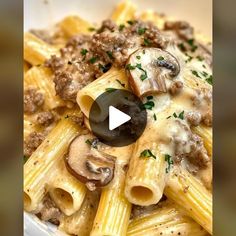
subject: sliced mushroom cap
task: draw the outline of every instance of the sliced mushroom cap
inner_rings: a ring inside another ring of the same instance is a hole
[[[65,156],[65,160],[68,171],[80,181],[85,184],[91,191],[96,189],[96,187],[101,187],[106,185],[112,180],[114,176],[115,162],[115,157],[102,152],[98,150],[97,141],[95,137],[90,134],[86,135],[82,135],[78,136],[72,141],[70,145],[68,154]]]
[[[132,89],[136,95],[140,97],[146,95],[158,93],[163,92],[167,92],[166,79],[172,79],[178,75],[180,71],[180,67],[178,62],[176,58],[170,53],[164,50],[157,48],[144,48],[146,49],[141,48],[134,52],[130,57],[127,63],[126,68],[128,72],[129,82]]]

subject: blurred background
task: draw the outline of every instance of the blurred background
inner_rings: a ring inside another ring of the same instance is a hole
[[[1,106],[0,115],[0,142],[1,152],[0,157],[1,161],[0,168],[0,235],[14,236],[23,235],[22,208],[22,171],[23,163],[22,140],[22,92],[23,68],[22,64],[23,28],[23,1],[15,0],[0,0],[0,56],[1,60],[0,67],[1,74],[0,83],[0,102]],[[235,24],[236,20],[236,2],[232,0],[214,0],[214,95],[214,235],[219,236],[230,236],[236,235],[236,186],[235,182],[236,178],[236,67],[236,28]],[[197,0],[187,0],[194,1],[197,5]]]

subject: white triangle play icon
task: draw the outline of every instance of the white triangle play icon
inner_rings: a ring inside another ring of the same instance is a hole
[[[130,120],[131,118],[130,116],[119,110],[112,106],[109,106],[109,130],[113,130],[123,124]]]

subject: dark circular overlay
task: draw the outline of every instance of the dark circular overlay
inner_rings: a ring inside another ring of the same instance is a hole
[[[90,126],[95,136],[97,136],[100,141],[110,146],[119,147],[126,146],[136,141],[142,134],[145,129],[147,121],[147,114],[146,110],[143,105],[142,101],[135,95],[127,90],[113,89],[109,89],[99,96],[93,103],[90,110],[89,119]],[[127,122],[118,127],[113,130],[109,130],[109,106],[112,106],[125,113],[132,118]]]

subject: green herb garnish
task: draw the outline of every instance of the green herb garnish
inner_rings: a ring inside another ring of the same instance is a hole
[[[143,35],[146,31],[148,29],[140,27],[139,27],[137,31],[139,35]]]
[[[211,74],[207,79],[206,77],[206,81],[211,85],[213,85],[213,76]]]
[[[90,58],[89,62],[92,64],[94,64],[97,60],[99,58],[95,57],[91,57],[93,58]]]
[[[140,157],[154,157],[152,158],[156,159],[156,156],[152,153],[150,149],[145,149],[145,150],[141,152]]]
[[[82,48],[80,53],[82,54],[80,55],[86,56],[86,55],[88,52],[88,50],[83,48],[83,50]]]
[[[147,96],[147,100],[152,100],[153,98],[153,96]]]
[[[149,39],[144,38],[144,45],[146,46],[150,46],[151,42],[150,43]]]
[[[130,64],[127,64],[126,67],[126,69],[131,70],[133,70],[137,67]]]
[[[126,22],[130,25],[133,25],[135,22],[131,20],[129,20]]]
[[[88,139],[84,142],[87,144],[96,149],[97,149],[98,139],[96,138],[92,139]]]
[[[144,72],[145,73],[141,74],[140,78],[143,82],[146,78],[147,80],[147,71],[143,69],[141,64],[137,63],[136,66],[138,69]]]
[[[126,25],[122,24],[120,25],[119,26],[119,31],[121,31],[126,27],[124,26]]]
[[[144,103],[142,107],[145,109],[149,110],[153,110],[152,109],[155,105],[156,104],[152,101],[146,101],[148,102]]]
[[[161,61],[165,59],[164,58],[163,56],[159,56],[161,57],[157,57],[159,58],[157,59]]]
[[[91,32],[97,30],[93,27],[89,27],[88,30]]]
[[[171,156],[169,154],[165,154],[165,161],[166,161],[168,165],[166,169],[166,173],[168,173],[170,171],[171,165],[175,164],[174,163]]]
[[[203,61],[203,58],[200,56],[195,57],[200,61]]]
[[[139,55],[135,57],[139,60],[141,59],[141,56],[140,57]]]
[[[183,120],[184,118],[184,111],[182,111],[178,116],[179,119]]]
[[[114,59],[113,55],[111,51],[108,51],[106,52],[110,59]]]
[[[197,71],[193,70],[191,70],[193,75],[197,76],[195,77],[201,78],[198,73]]]
[[[156,114],[154,113],[153,117],[156,122],[157,119]]]
[[[178,47],[181,49],[179,50],[186,51],[186,48],[183,43],[180,43],[179,45],[178,43]]]
[[[167,119],[171,118],[171,116],[169,116],[165,119]]]

